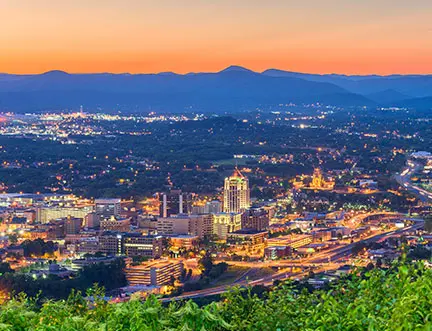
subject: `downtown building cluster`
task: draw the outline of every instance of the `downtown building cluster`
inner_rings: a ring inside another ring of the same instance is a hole
[[[199,204],[195,203],[194,195],[176,190],[158,194],[159,206],[158,215],[150,215],[139,211],[129,202],[118,199],[106,199],[84,200],[72,195],[38,194],[0,194],[1,217],[6,221],[2,224],[0,242],[5,251],[19,249],[19,245],[7,241],[11,233],[18,233],[20,240],[35,240],[52,241],[59,247],[58,256],[72,256],[79,259],[83,256],[102,254],[106,256],[157,260],[161,258],[169,241],[170,250],[175,253],[181,250],[195,249],[202,240],[206,239],[232,242],[232,236],[240,238],[247,236],[251,238],[260,232],[266,232],[269,224],[269,217],[266,210],[251,208],[249,185],[248,179],[236,168],[233,174],[225,179],[223,195],[223,203],[219,200],[212,200]],[[127,272],[136,275],[137,271],[133,268],[128,268]],[[153,279],[166,279],[163,277],[153,277]],[[75,266],[85,263],[77,261]],[[183,268],[172,267],[177,271]]]

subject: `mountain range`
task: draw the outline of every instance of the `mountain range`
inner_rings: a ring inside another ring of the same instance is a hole
[[[29,111],[52,110],[77,108],[82,105],[87,110],[101,109],[112,110],[139,111],[157,110],[178,112],[191,111],[206,111],[219,112],[243,110],[288,103],[307,104],[319,102],[325,104],[346,107],[356,107],[365,106],[369,107],[388,106],[410,107],[422,109],[432,109],[432,75],[400,75],[380,76],[376,75],[354,76],[331,74],[319,75],[270,69],[260,73],[238,66],[231,66],[219,72],[179,74],[168,72],[153,74],[117,74],[107,73],[85,74],[71,74],[61,71],[52,71],[41,74],[29,75],[0,74],[0,109],[12,111]]]

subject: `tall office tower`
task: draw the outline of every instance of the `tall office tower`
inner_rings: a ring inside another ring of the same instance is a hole
[[[101,220],[109,219],[112,217],[118,217],[120,216],[121,208],[121,200],[119,199],[96,199],[95,202],[95,211]]]
[[[172,215],[183,214],[187,214],[191,213],[192,209],[192,194],[184,193],[180,190],[173,190],[167,193],[162,193],[160,196],[160,217],[168,217]]]
[[[223,211],[226,213],[237,213],[242,212],[250,207],[250,197],[249,182],[247,178],[235,167],[233,174],[229,177],[225,178],[224,187],[224,200]]]

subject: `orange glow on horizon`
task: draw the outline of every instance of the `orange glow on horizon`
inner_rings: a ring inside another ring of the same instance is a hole
[[[160,54],[149,60],[140,60],[141,56],[134,54],[121,58],[108,55],[90,55],[84,58],[67,56],[61,58],[54,55],[41,57],[34,55],[30,59],[24,58],[20,61],[18,55],[10,57],[14,60],[6,59],[0,54],[0,72],[20,74],[34,74],[46,72],[52,70],[61,70],[71,73],[96,73],[101,72],[124,73],[155,73],[171,71],[181,74],[192,72],[217,72],[231,65],[240,65],[252,70],[259,72],[272,68],[291,71],[314,73],[369,74],[427,74],[432,72],[430,57],[414,57],[409,61],[409,53],[406,57],[400,56],[387,59],[386,55],[380,56],[376,54],[372,57],[351,58],[348,60],[339,53],[334,56],[322,57],[317,59],[311,58],[310,54],[299,54],[279,58],[265,57],[235,58],[231,60],[222,58],[190,58],[189,54],[180,55],[176,54]]]
[[[40,73],[56,69],[74,73],[107,72],[153,73],[171,71],[178,73],[199,72],[216,72],[230,65],[240,65],[259,72],[271,68],[293,71],[316,73],[374,74],[428,74],[432,73],[432,31],[430,27],[432,4],[431,0],[416,0],[415,4],[402,0],[365,0],[357,2],[338,0],[306,0],[302,2],[291,0],[219,0],[215,2],[200,0],[188,0],[185,4],[172,0],[153,1],[149,0],[57,0],[3,0],[0,4],[0,30],[8,32],[0,35],[0,72],[24,74]]]

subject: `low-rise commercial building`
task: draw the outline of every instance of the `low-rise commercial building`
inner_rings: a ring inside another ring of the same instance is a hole
[[[283,236],[275,238],[268,239],[267,243],[269,247],[270,246],[288,246],[295,249],[309,244],[313,242],[313,236],[311,235],[305,234],[301,234],[299,235],[291,235]]]
[[[159,258],[162,253],[163,245],[161,236],[143,235],[139,233],[121,233],[107,232],[99,236],[99,251],[109,255],[124,255],[132,257],[137,256],[141,256],[153,258]]]
[[[171,250],[178,250],[182,248],[189,250],[193,249],[197,247],[199,243],[199,238],[198,236],[188,235],[174,235],[176,236],[172,236],[168,237],[170,241],[171,245]]]
[[[236,231],[240,230],[242,225],[241,218],[242,213],[221,213],[217,214],[214,214],[213,223],[213,233],[221,239],[227,239],[228,234]]]
[[[268,229],[269,225],[269,216],[268,212],[264,209],[260,208],[255,208],[245,211],[242,215],[242,228],[260,230],[264,230]]]
[[[291,255],[292,251],[291,247],[287,246],[272,246],[270,247],[266,247],[264,250],[264,255],[266,259],[273,260],[280,259]]]
[[[242,229],[227,235],[227,243],[234,245],[246,245],[250,247],[256,247],[260,246],[264,247],[266,244],[268,236],[268,231],[258,231],[254,229]]]
[[[122,239],[123,247],[123,251],[124,255],[131,257],[136,257],[138,256],[154,258],[159,258],[162,254],[163,246],[162,237],[160,236],[144,235],[131,233],[123,235]]]
[[[82,227],[83,220],[82,218],[78,218],[69,216],[67,218],[63,219],[65,224],[65,230],[67,235],[79,234]]]
[[[333,230],[325,228],[327,229],[321,229],[315,230],[311,232],[313,237],[313,241],[316,242],[322,242],[331,240],[332,236],[332,231]]]
[[[201,237],[212,234],[213,226],[213,216],[210,214],[196,215],[192,215],[181,214],[168,217],[158,217],[156,227],[158,233],[162,235],[174,235],[185,234]]]
[[[118,219],[113,216],[112,217],[108,219],[104,219],[100,221],[100,227],[101,231],[125,232],[126,232],[130,231],[130,227],[131,221],[130,223],[130,218],[120,219]]]
[[[103,264],[108,265],[115,262],[120,257],[93,257],[91,258],[85,258],[72,260],[71,267],[74,270],[79,270],[83,268],[91,265],[103,263]],[[129,259],[125,258],[122,259],[124,260],[126,265],[129,265],[130,263]]]
[[[49,206],[39,207],[36,210],[36,220],[41,223],[47,223],[51,221],[56,219],[60,219],[70,217],[74,217],[84,219],[89,213],[93,212],[93,206],[87,205],[80,207],[63,207],[57,206],[53,207]]]
[[[137,266],[133,266],[126,268],[125,272],[127,280],[130,285],[152,285],[159,286],[169,284],[173,278],[177,279],[181,276],[184,266],[181,261],[159,261]]]

